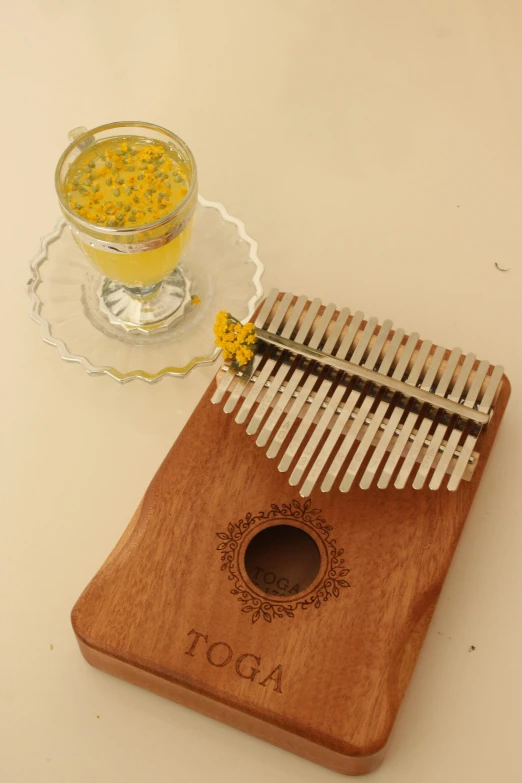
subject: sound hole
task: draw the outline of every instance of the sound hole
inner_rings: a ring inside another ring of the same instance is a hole
[[[319,573],[321,561],[319,549],[313,538],[302,529],[289,525],[282,524],[263,529],[252,538],[247,547],[245,554],[245,569],[252,583],[266,594],[280,597],[293,596],[304,591],[315,579]]]

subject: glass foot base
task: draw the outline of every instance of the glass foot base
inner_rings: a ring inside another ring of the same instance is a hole
[[[183,315],[186,306],[191,300],[191,282],[184,272],[182,265],[178,265],[173,272],[158,284],[144,289],[133,289],[106,278],[102,279],[99,291],[100,309],[112,324],[131,332],[139,332],[148,333],[155,330],[168,328],[172,323]]]

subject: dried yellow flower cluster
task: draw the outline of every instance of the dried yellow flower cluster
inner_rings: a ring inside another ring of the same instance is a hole
[[[241,366],[248,364],[253,356],[253,351],[252,347],[256,341],[255,329],[254,324],[250,323],[243,325],[229,313],[223,310],[218,313],[214,327],[215,341],[216,345],[222,349],[224,359],[231,359],[235,361]]]
[[[165,216],[182,202],[188,191],[188,178],[183,163],[174,159],[174,154],[165,144],[158,142],[153,143],[141,137],[129,137],[120,143],[117,139],[102,140],[89,147],[78,156],[67,173],[65,188],[70,207],[85,220],[105,226],[120,228],[147,225]]]

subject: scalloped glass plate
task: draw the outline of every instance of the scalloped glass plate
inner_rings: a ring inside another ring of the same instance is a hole
[[[97,293],[101,276],[89,263],[76,244],[63,218],[59,220],[54,231],[42,239],[40,253],[31,261],[32,276],[27,286],[31,301],[31,316],[39,324],[43,341],[56,346],[63,360],[79,362],[90,374],[106,374],[122,383],[138,378],[153,383],[167,375],[183,377],[196,365],[213,363],[220,352],[214,344],[212,328],[218,311],[224,309],[244,322],[250,318],[262,294],[261,279],[264,268],[257,255],[257,243],[247,234],[243,223],[228,213],[222,204],[205,200],[200,195],[191,242],[182,259],[183,269],[191,283],[191,294],[201,300],[199,304],[188,303],[184,316],[167,327],[147,334],[126,331],[119,326],[111,324],[99,308]]]

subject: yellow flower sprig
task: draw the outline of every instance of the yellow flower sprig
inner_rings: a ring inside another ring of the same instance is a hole
[[[216,345],[222,349],[224,359],[230,359],[236,362],[240,366],[247,365],[253,357],[254,353],[253,347],[256,341],[255,326],[251,323],[243,324],[226,311],[223,310],[218,313],[214,327],[215,341]]]

